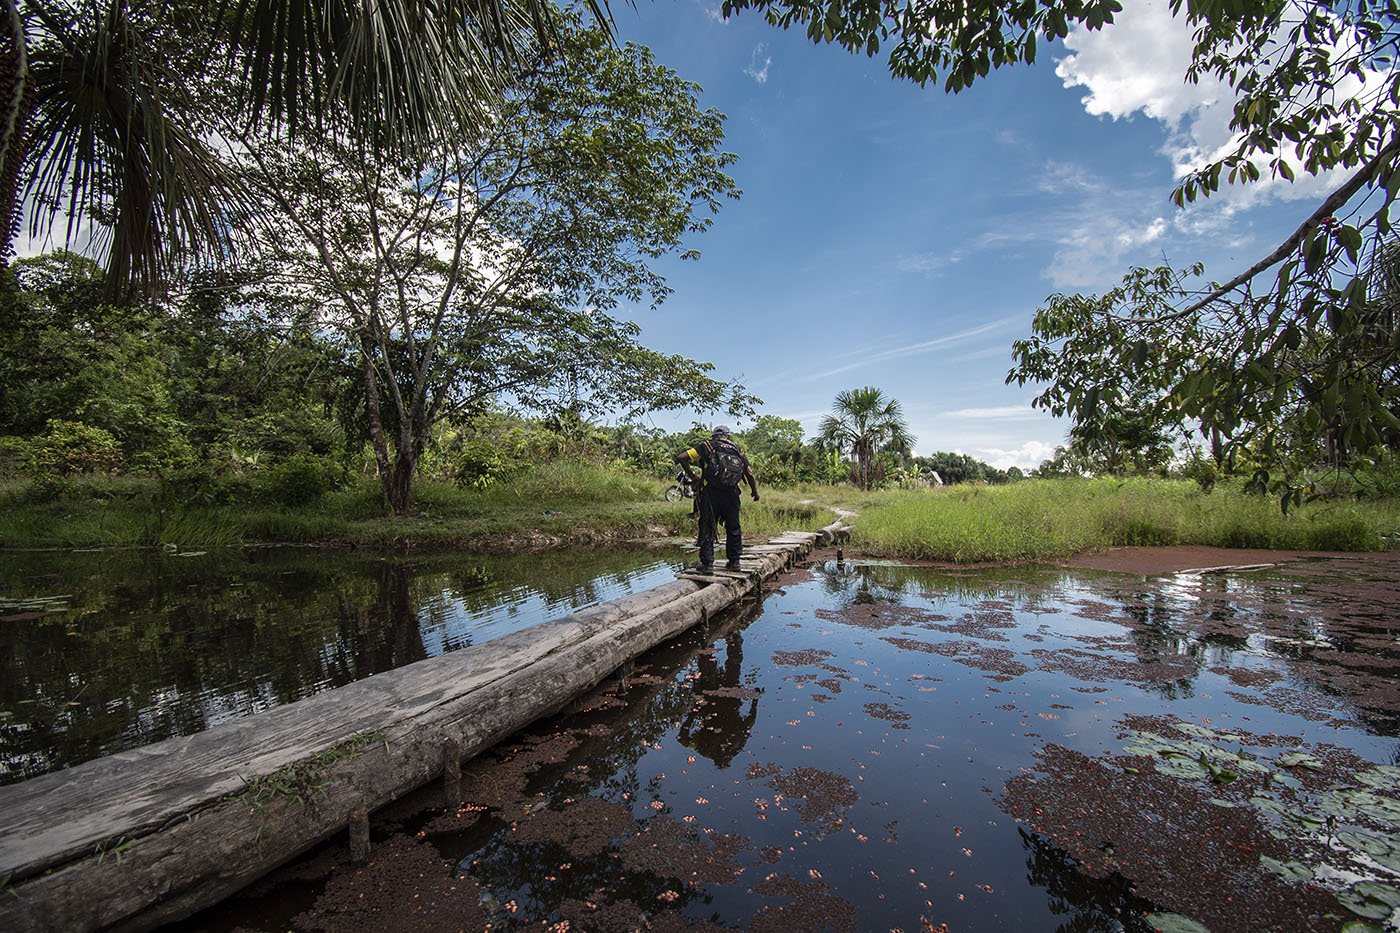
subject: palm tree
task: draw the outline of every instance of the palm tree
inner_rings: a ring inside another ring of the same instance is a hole
[[[377,156],[408,153],[425,139],[447,133],[470,133],[490,118],[497,95],[529,47],[554,40],[559,10],[545,0],[5,0],[0,47],[0,223],[8,223],[0,257],[10,248],[22,204],[31,207],[30,235],[47,235],[65,221],[70,242],[96,227],[97,243],[108,250],[109,282],[146,287],[189,258],[221,253],[231,212],[247,206],[226,168],[206,143],[207,126],[201,115],[216,107],[265,132],[344,134]],[[610,24],[606,0],[586,0],[598,21]]]
[[[876,458],[882,450],[907,452],[915,443],[903,418],[899,402],[873,386],[860,389],[841,391],[836,397],[832,413],[822,419],[820,434],[821,442],[842,451],[848,451],[857,459],[857,484],[863,491],[869,487]]]

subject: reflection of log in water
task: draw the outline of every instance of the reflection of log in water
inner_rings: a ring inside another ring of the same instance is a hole
[[[787,533],[756,562],[753,575],[704,586],[685,579],[606,603],[464,650],[430,659],[191,736],[96,761],[0,789],[0,875],[9,876],[9,896],[0,900],[0,927],[17,930],[106,926],[121,923],[149,926],[177,919],[233,893],[272,867],[343,829],[351,812],[382,806],[441,775],[443,744],[457,741],[464,756],[474,755],[534,720],[553,713],[636,655],[733,605],[819,540],[819,535]],[[97,858],[113,858],[109,848],[121,850],[121,872],[97,870]]]
[[[1037,834],[1017,829],[1028,854],[1026,862],[1028,884],[1045,889],[1051,914],[1069,917],[1057,926],[1057,933],[1097,933],[1133,929],[1141,916],[1154,910],[1156,906],[1135,894],[1129,881],[1116,873],[1104,878],[1091,877],[1081,872],[1078,861]]]

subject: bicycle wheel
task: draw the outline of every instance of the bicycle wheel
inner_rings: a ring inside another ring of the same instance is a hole
[[[665,498],[667,502],[677,502],[682,498],[683,494],[679,484],[673,484],[666,489]]]

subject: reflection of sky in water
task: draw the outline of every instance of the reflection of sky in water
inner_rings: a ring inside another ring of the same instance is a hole
[[[1303,646],[1296,657],[1273,654],[1267,639],[1303,631],[1332,638],[1336,623],[1314,602],[1259,609],[1259,595],[1305,595],[1272,582],[1175,580],[1162,587],[1130,578],[1020,569],[958,574],[847,563],[816,568],[812,579],[768,592],[761,605],[717,621],[641,658],[634,674],[571,717],[548,720],[534,734],[573,749],[535,770],[517,771],[533,740],[517,738],[467,766],[467,798],[498,808],[468,831],[428,831],[437,855],[491,890],[492,904],[515,902],[519,913],[491,919],[509,929],[523,917],[554,922],[584,902],[633,917],[671,911],[735,928],[809,929],[827,919],[839,930],[922,930],[921,917],[954,930],[1123,931],[1121,909],[1143,909],[1112,882],[1092,882],[1005,811],[999,799],[1009,780],[1038,768],[1037,752],[1056,744],[1099,760],[1124,753],[1125,720],[1138,715],[1255,735],[1277,734],[1344,747],[1373,762],[1391,762],[1398,746],[1343,690],[1323,686],[1309,665],[1328,664],[1329,651]],[[1272,687],[1305,697],[1307,705],[1277,709],[1245,701],[1261,692],[1230,680],[1238,671],[1273,672]],[[605,802],[617,819],[586,854],[568,848],[590,832],[580,801]],[[224,923],[280,925],[262,900],[219,909]],[[731,858],[722,880],[696,878]],[[534,820],[554,818],[556,840]],[[805,897],[811,913],[773,914],[800,907]],[[519,797],[498,797],[507,784]]]
[[[591,581],[588,587],[573,587],[566,593],[547,593],[527,583],[517,583],[492,588],[490,605],[469,605],[456,590],[444,588],[423,599],[418,611],[424,647],[429,657],[478,643],[632,593],[644,591],[674,580],[677,562],[660,560],[628,571],[601,576]],[[548,573],[547,559],[541,559],[541,573]]]

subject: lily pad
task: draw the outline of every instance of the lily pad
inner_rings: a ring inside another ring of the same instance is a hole
[[[1322,762],[1313,756],[1302,752],[1288,752],[1277,757],[1276,763],[1284,767],[1305,767],[1321,771],[1324,767]]]
[[[1296,861],[1282,862],[1266,855],[1260,855],[1260,863],[1263,868],[1290,881],[1305,882],[1314,880],[1314,873],[1309,867]]]
[[[1367,833],[1348,830],[1341,830],[1334,835],[1337,841],[1351,850],[1364,853],[1371,856],[1384,856],[1390,854],[1397,846],[1389,840]]]
[[[1386,920],[1398,905],[1400,907],[1400,889],[1374,881],[1362,881],[1338,895],[1338,902],[1356,915],[1369,919]]]
[[[1204,738],[1216,738],[1216,733],[1207,727],[1195,723],[1179,722],[1175,724],[1175,728],[1182,732]]]
[[[1179,914],[1167,912],[1149,914],[1144,918],[1148,925],[1158,933],[1209,933],[1209,929],[1201,923]]]

